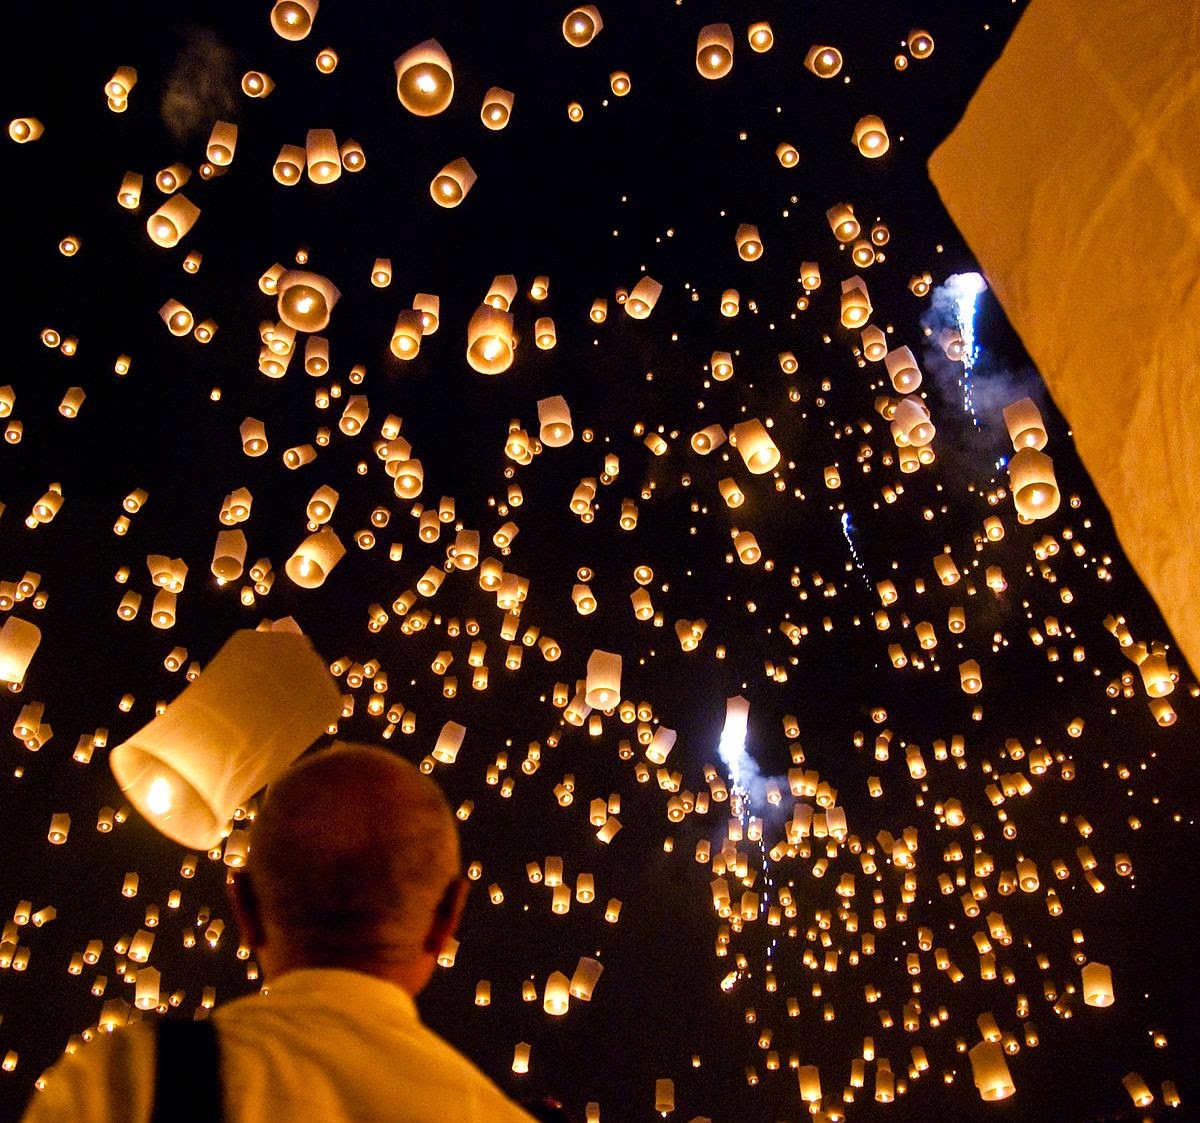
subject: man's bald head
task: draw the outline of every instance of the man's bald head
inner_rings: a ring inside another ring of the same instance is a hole
[[[247,867],[259,918],[267,939],[292,965],[351,966],[366,963],[402,965],[420,960],[429,933],[450,886],[459,877],[459,846],[453,816],[439,787],[413,765],[381,749],[363,745],[337,745],[304,758],[271,786],[251,832],[251,851]]]

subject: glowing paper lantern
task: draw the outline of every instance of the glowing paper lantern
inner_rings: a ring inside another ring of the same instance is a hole
[[[616,706],[620,699],[622,656],[597,649],[593,651],[588,661],[586,677],[585,698],[587,705],[599,710],[608,710]]]
[[[733,64],[734,36],[729,24],[711,24],[702,28],[698,34],[696,52],[696,67],[701,76],[713,80],[722,78],[730,73]]]
[[[0,681],[12,684],[22,683],[30,663],[41,641],[41,631],[36,625],[11,615],[0,629]]]
[[[736,232],[735,241],[739,255],[744,261],[751,261],[758,260],[763,255],[763,248],[757,226],[748,224],[740,224]]]
[[[306,637],[294,633],[239,631],[223,646],[201,675],[154,720],[110,753],[110,767],[125,796],[155,827],[183,846],[204,851],[220,843],[224,827],[239,806],[276,777],[341,713],[341,698],[323,663]]]
[[[755,418],[734,426],[730,433],[731,441],[737,448],[748,470],[754,474],[764,474],[773,470],[780,461],[780,450],[775,446],[762,423]]]
[[[476,180],[476,174],[466,158],[459,158],[444,166],[431,181],[430,190],[431,196],[438,205],[448,209],[458,206],[470,191]]]
[[[219,167],[226,167],[231,164],[236,150],[238,131],[237,125],[229,122],[217,121],[213,125],[207,145],[206,152],[207,159],[213,164]]]
[[[472,369],[484,374],[493,375],[504,372],[511,366],[514,354],[513,319],[511,314],[487,304],[480,306],[472,316],[468,325],[467,360]]]
[[[271,26],[281,38],[293,42],[303,40],[311,32],[320,0],[276,0],[270,15]]]
[[[929,32],[922,29],[913,29],[908,34],[906,42],[909,52],[914,59],[922,60],[929,57],[934,51],[934,41]]]
[[[765,21],[757,21],[749,26],[747,33],[749,44],[752,50],[759,54],[769,51],[774,43],[774,35],[769,23]]]
[[[839,203],[828,209],[826,215],[830,227],[838,241],[843,244],[848,244],[858,237],[861,231],[861,227],[853,212],[853,208],[848,203]]]
[[[1082,978],[1083,1000],[1086,1005],[1097,1007],[1106,1007],[1113,1004],[1114,998],[1111,969],[1107,966],[1096,962],[1089,962],[1082,967]]]
[[[282,273],[277,282],[277,309],[280,321],[296,331],[317,332],[328,327],[332,310],[340,298],[340,292],[328,278],[311,272],[291,270]]]
[[[272,79],[262,71],[250,70],[245,73],[241,80],[241,88],[244,94],[252,98],[265,98],[271,93],[275,85]]]
[[[10,138],[17,143],[23,144],[39,139],[44,130],[44,126],[38,119],[30,117],[14,118],[9,124],[8,131]]]
[[[873,310],[866,286],[860,277],[853,276],[841,282],[841,302],[840,317],[842,325],[847,328],[861,328],[869,319]]]
[[[805,67],[820,78],[832,78],[840,72],[843,62],[842,53],[835,47],[820,45],[812,45],[807,52],[804,62]]]
[[[886,353],[885,366],[894,388],[899,393],[908,394],[917,390],[922,382],[922,375],[911,349],[905,345]]]
[[[618,97],[624,97],[631,91],[631,78],[627,72],[618,70],[611,73],[609,77],[610,87],[613,94]]]
[[[975,1084],[982,1099],[990,1102],[1005,1099],[1016,1091],[1005,1058],[1003,1046],[999,1042],[985,1041],[980,1042],[969,1050],[969,1055]]]
[[[416,116],[425,117],[439,114],[449,106],[454,94],[453,69],[448,55],[436,40],[430,38],[407,51],[395,61],[397,95],[402,105]]]
[[[782,167],[787,168],[793,168],[799,163],[800,155],[797,149],[791,144],[787,142],[782,142],[776,147],[775,154],[777,159]]]
[[[572,440],[574,433],[571,422],[570,410],[565,399],[561,395],[538,400],[539,438],[546,447],[556,448],[565,446]]]
[[[305,589],[313,589],[322,585],[331,570],[345,554],[345,547],[332,529],[325,527],[304,540],[285,564],[285,572],[294,583]]]
[[[403,360],[410,360],[416,357],[420,349],[421,340],[424,333],[422,315],[413,308],[399,312],[393,331],[389,349],[395,356]]]
[[[342,171],[341,157],[335,133],[330,129],[309,129],[306,138],[305,153],[308,178],[314,183],[323,184],[331,183],[340,178]]]
[[[151,239],[155,244],[165,248],[171,248],[177,245],[181,239],[193,226],[200,213],[200,208],[194,205],[183,194],[175,194],[161,205],[147,220],[147,231]]]
[[[489,88],[484,97],[481,109],[481,120],[485,127],[493,131],[503,130],[509,122],[514,102],[514,93],[495,86]]]
[[[1043,420],[1040,412],[1032,399],[1027,397],[1004,407],[1003,412],[1004,421],[1015,451],[1027,447],[1039,450],[1044,449],[1048,439]]]
[[[653,310],[662,291],[662,285],[649,276],[642,276],[627,297],[624,305],[626,313],[632,318],[640,320],[647,318]]]
[[[890,141],[884,124],[881,118],[875,115],[866,115],[858,120],[853,130],[852,141],[864,157],[873,159],[883,156],[890,148]]]
[[[299,182],[301,176],[307,160],[305,149],[294,145],[286,144],[281,147],[280,152],[273,167],[273,175],[276,181],[286,186],[290,186]]]
[[[1060,496],[1053,469],[1053,463],[1050,457],[1031,446],[1026,446],[1015,452],[1008,465],[1010,485],[1017,513],[1027,519],[1034,520],[1049,517],[1059,508]]]
[[[586,5],[572,9],[564,19],[562,27],[563,36],[569,44],[575,47],[584,47],[603,29],[603,20],[595,5]]]

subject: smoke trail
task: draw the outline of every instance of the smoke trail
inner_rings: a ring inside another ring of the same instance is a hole
[[[1045,388],[1033,367],[1008,368],[977,342],[976,325],[979,298],[988,286],[978,273],[955,274],[933,290],[929,307],[920,322],[931,333],[923,355],[923,367],[946,402],[960,402],[975,419],[974,423],[984,429],[1003,432],[1002,408],[1027,395],[1040,404],[1045,402]],[[949,360],[938,341],[942,331],[957,330],[963,337],[963,362]]]
[[[229,117],[234,109],[237,84],[234,54],[212,30],[203,28],[190,28],[186,33],[186,45],[175,61],[166,79],[160,110],[163,123],[176,142],[182,144],[206,132],[216,120]]]

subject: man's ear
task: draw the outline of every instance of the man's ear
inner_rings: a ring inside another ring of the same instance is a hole
[[[265,933],[258,900],[252,881],[246,871],[240,871],[233,874],[228,883],[227,890],[237,925],[242,937],[251,948],[256,950],[262,947],[265,942]]]
[[[428,954],[436,956],[440,954],[447,940],[451,938],[457,929],[470,885],[468,880],[460,877],[455,879],[448,884],[435,910],[432,922],[422,949]]]

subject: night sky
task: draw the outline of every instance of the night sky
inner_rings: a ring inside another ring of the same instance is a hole
[[[4,270],[2,386],[12,385],[23,439],[0,444],[0,584],[38,573],[44,606],[29,597],[6,610],[43,630],[22,690],[0,695],[0,729],[37,701],[54,736],[35,752],[6,734],[0,794],[0,922],[25,901],[58,909],[52,923],[7,929],[29,966],[0,970],[0,1053],[20,1058],[0,1079],[0,1117],[15,1119],[39,1076],[114,996],[132,1000],[114,945],[161,909],[152,963],[189,1018],[209,985],[223,1001],[251,991],[216,859],[181,879],[182,852],[134,813],[109,834],[94,825],[123,799],[99,747],[86,765],[71,758],[79,739],[105,728],[113,748],[186,686],[163,660],[178,645],[202,667],[234,631],[292,615],[326,660],[379,661],[390,706],[416,713],[412,734],[367,713],[368,681],[338,732],[421,761],[449,718],[468,728],[457,762],[434,772],[453,805],[475,801],[462,830],[464,860],[483,863],[464,918],[457,960],[421,996],[422,1015],[515,1097],[558,1095],[577,1121],[595,1100],[605,1121],[652,1120],[656,1079],[674,1079],[677,1120],[798,1120],[807,1116],[790,1063],[819,1066],[825,1109],[860,1119],[1138,1119],[1120,1079],[1141,1072],[1163,1116],[1162,1080],[1195,1103],[1195,884],[1194,681],[1129,561],[1035,369],[990,293],[979,300],[972,420],[955,365],[935,345],[943,304],[909,292],[909,279],[928,270],[935,285],[976,267],[927,178],[926,158],[954,125],[1023,11],[1013,3],[600,3],[604,30],[582,50],[564,41],[565,4],[322,4],[308,39],[288,44],[270,29],[268,2],[101,6],[73,1],[10,13],[2,117],[37,116],[46,131],[34,144],[0,144]],[[679,735],[668,765],[687,793],[708,793],[728,696],[749,699],[749,814],[764,818],[764,846],[741,841],[763,909],[715,956],[719,926],[698,841],[720,854],[730,803],[672,821],[654,768],[639,782],[636,725],[604,715],[599,733],[563,724],[554,684],[572,693],[594,648],[623,654],[622,694]],[[406,635],[393,602],[444,559],[457,525],[481,531],[484,558],[506,519],[520,527],[504,566],[531,582],[519,622],[559,641],[557,663],[527,645],[520,670],[506,670],[501,614],[472,571],[448,573],[424,630]],[[860,363],[858,333],[839,324],[838,283],[860,273],[890,347],[912,347],[936,429],[934,462],[904,475],[875,398],[893,393],[882,363]],[[258,373],[259,325],[277,315],[258,278],[299,251],[343,292],[328,329],[331,372],[314,379],[298,354],[281,380]],[[1000,409],[1028,395],[1041,407],[1063,503],[1049,520],[1019,526],[1001,460],[1013,454]],[[793,808],[786,775],[802,755],[844,807],[851,835],[814,877],[822,843],[770,859]],[[515,363],[493,378],[466,364],[466,323],[498,274],[517,276]],[[242,486],[253,492],[246,563],[269,557],[275,584],[242,604],[249,576],[220,588],[208,571],[224,496]],[[292,585],[283,564],[305,535],[305,503],[325,483],[341,493],[332,521],[348,552],[319,590]],[[418,119],[397,101],[393,59],[433,36],[453,61],[456,90],[446,113]],[[361,143],[367,167],[330,185],[276,183],[272,163],[314,127]],[[774,474],[751,475],[728,444],[702,458],[688,444],[698,428],[768,418],[782,459]],[[1112,614],[1177,667],[1173,726],[1156,725],[1136,667],[1103,623]],[[966,1056],[988,1011],[1013,1041],[1011,1099],[982,1104]],[[145,221],[163,199],[153,175],[178,160],[195,173],[183,190],[202,215],[174,250],[152,244]],[[576,437],[519,467],[504,454],[510,419],[537,436],[537,401],[553,394],[569,402]],[[372,446],[386,415],[398,414],[426,479],[417,506],[398,498]],[[596,900],[558,916],[525,867],[553,855],[596,878]],[[595,997],[558,1018],[542,1013],[541,987],[583,955],[605,964]],[[392,324],[418,291],[441,296],[441,323],[411,363],[389,353]],[[173,629],[152,627],[148,554],[185,558],[190,568]],[[891,236],[862,270],[832,235],[825,211],[841,201]],[[737,42],[731,75],[713,82],[696,73],[696,34],[704,24],[730,21]],[[866,1036],[907,1090],[888,1105],[873,1102],[875,1062],[851,1105],[841,1099]],[[938,887],[981,851],[995,858],[978,918]],[[460,207],[434,206],[429,181],[447,162],[466,155],[479,177]],[[207,182],[197,173],[214,120],[240,127],[233,165]],[[170,335],[157,312],[171,298],[219,326],[209,344]],[[1112,967],[1116,1004],[1084,1006],[1079,966],[1089,958]],[[879,836],[917,828],[912,901]],[[975,937],[995,910],[1013,936],[985,982]],[[880,160],[861,157],[850,136],[864,113],[883,117],[892,145]],[[664,286],[650,318],[634,321],[616,299],[646,273]],[[568,502],[612,453],[620,462],[584,523]],[[619,793],[621,831],[609,846],[596,841],[588,804]],[[511,123],[494,133],[478,117],[489,86],[515,92]],[[918,977],[905,972],[923,927],[965,974],[956,985],[922,947]],[[109,112],[103,86],[120,65],[138,68],[126,113]],[[1038,865],[1040,889],[1001,896],[997,881],[1026,856]],[[433,544],[418,538],[418,514],[453,496],[454,518]],[[842,73],[823,81],[802,66],[812,43],[841,49]],[[629,599],[641,564],[662,626],[635,620]],[[348,396],[367,394],[371,418],[358,437],[337,429]],[[319,425],[333,430],[312,464],[288,471],[282,451],[314,440]],[[269,453],[245,457],[237,430],[246,416],[266,423]],[[25,517],[53,483],[64,497],[54,521],[30,529]],[[145,175],[140,210],[119,207],[116,192],[127,170]],[[731,529],[753,531],[763,557],[744,565],[732,553]],[[471,638],[487,642],[488,689],[471,689]],[[459,694],[448,700],[430,661],[451,649]],[[738,259],[738,224],[758,225],[762,260]],[[250,100],[238,87],[249,68],[273,77],[271,96]],[[570,596],[584,566],[599,609],[580,616]],[[991,801],[999,774],[1028,776],[1031,792]],[[67,964],[93,938],[105,946],[100,962],[72,976]],[[149,492],[124,536],[112,529],[133,489]],[[823,284],[798,308],[803,261],[819,262]],[[910,59],[903,43],[914,27],[934,36],[929,59]],[[371,550],[354,543],[380,505],[391,513]],[[980,694],[961,691],[957,665],[972,658],[983,668]],[[964,576],[943,587],[932,562],[947,547]],[[676,621],[707,623],[696,651],[682,651]],[[745,29],[770,20],[774,49],[753,53]],[[535,346],[534,319],[554,317],[557,346]],[[934,623],[939,646],[922,654],[913,633],[919,620]],[[70,358],[42,343],[44,328],[79,341]],[[713,351],[733,354],[733,378],[711,380]],[[46,841],[51,816],[72,817],[66,845]],[[1103,893],[1085,881],[1079,846],[1092,850]],[[511,1073],[514,1044],[532,1044],[530,1073]],[[505,752],[511,798],[485,777]],[[76,419],[57,408],[75,385],[88,395]],[[747,498],[731,511],[717,487],[733,477]],[[205,916],[229,922],[215,949],[204,942]],[[144,597],[135,621],[116,617],[129,589]],[[879,630],[880,580],[900,592]],[[915,743],[929,772],[913,780],[904,748]],[[378,257],[392,259],[390,287],[370,283]],[[623,499],[638,505],[636,530],[617,526]],[[446,634],[450,621],[478,621],[478,637]],[[726,288],[741,294],[736,318],[718,311]],[[324,46],[340,57],[329,76],[313,65]],[[962,801],[964,826],[943,822],[949,798]],[[563,808],[552,790],[570,774],[575,798]],[[801,153],[794,169],[774,157],[781,140]],[[628,97],[610,93],[612,71],[631,75]],[[929,1070],[910,1078],[913,1046],[925,1049]],[[536,740],[542,765],[530,776],[519,767]],[[995,514],[1006,534],[987,543],[982,520]],[[796,915],[766,920],[789,890]],[[473,1004],[478,980],[491,980],[491,1006]],[[545,302],[526,295],[537,275],[551,282]],[[1034,775],[1029,755],[1044,748],[1054,762]],[[1002,594],[984,584],[994,564],[1008,581]],[[642,439],[657,431],[670,447],[656,457]],[[141,876],[136,898],[120,894],[127,871]],[[965,608],[966,631],[947,629],[952,607]],[[835,892],[844,873],[856,875],[853,900]],[[587,317],[595,298],[609,301],[604,324]],[[965,754],[937,759],[957,733]],[[915,998],[920,1028],[902,1025]],[[371,604],[389,620],[369,631]]]

